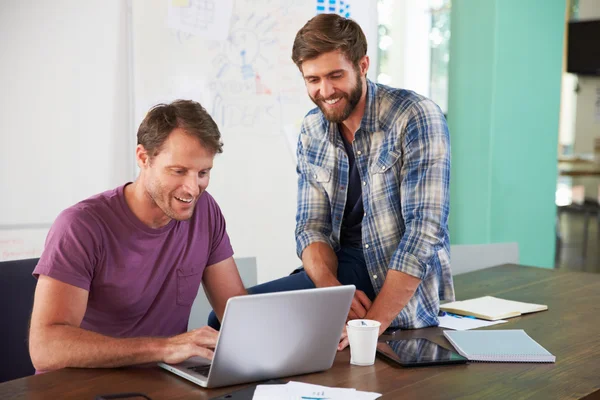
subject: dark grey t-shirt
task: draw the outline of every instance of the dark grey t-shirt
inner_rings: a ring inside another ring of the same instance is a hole
[[[348,187],[346,203],[344,211],[342,225],[340,235],[340,245],[358,248],[362,248],[362,221],[364,213],[361,179],[358,167],[356,163],[352,143],[347,141],[340,132],[341,137],[347,154],[349,167]]]
[[[81,325],[82,328],[113,337],[170,336],[186,332],[192,304],[197,294],[205,267],[218,263],[233,255],[223,216],[215,200],[205,191],[198,201],[192,218],[187,221],[172,220],[162,228],[154,229],[143,224],[127,206],[124,195],[124,185],[83,201],[63,211],[55,221],[47,237],[44,250],[33,276],[42,274],[89,291],[88,305]]]

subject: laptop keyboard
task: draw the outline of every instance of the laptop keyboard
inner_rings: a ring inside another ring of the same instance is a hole
[[[208,377],[209,372],[211,365],[209,364],[207,365],[200,365],[196,366],[188,367],[188,369],[193,371],[201,375]]]

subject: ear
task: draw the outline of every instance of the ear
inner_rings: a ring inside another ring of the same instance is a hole
[[[364,55],[359,61],[359,65],[361,76],[366,76],[370,64],[370,60],[368,55]]]
[[[136,161],[139,168],[142,169],[148,166],[150,161],[150,156],[144,146],[140,144],[138,144],[136,148]]]

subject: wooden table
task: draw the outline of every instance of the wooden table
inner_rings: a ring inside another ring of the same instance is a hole
[[[465,365],[403,368],[377,358],[374,366],[362,367],[350,366],[348,349],[338,353],[333,368],[325,372],[295,377],[292,380],[339,387],[352,387],[362,390],[383,393],[383,399],[457,399],[515,399],[519,398],[546,399],[600,399],[600,275],[508,265],[504,265],[454,277],[458,301],[485,295],[493,295],[513,300],[547,304],[550,310],[511,319],[506,323],[488,329],[523,329],[557,358],[556,364],[512,363],[473,363]],[[0,399],[92,399],[98,394],[139,391],[155,399],[207,399],[233,391],[243,386],[206,390],[156,367],[95,370],[68,369],[16,380],[0,384]],[[395,338],[427,337],[451,349],[438,327],[396,333]]]

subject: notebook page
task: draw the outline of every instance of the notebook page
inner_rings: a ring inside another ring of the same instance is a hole
[[[456,349],[460,354],[473,361],[519,362],[555,362],[555,357],[533,339],[523,330],[484,330],[482,331],[444,331],[444,335]]]
[[[442,310],[454,311],[461,314],[471,315],[486,319],[498,319],[514,317],[524,313],[546,310],[547,306],[543,305],[506,300],[490,296],[487,296],[473,299],[445,304],[440,307]]]
[[[527,303],[515,301],[507,300],[491,297],[492,298],[505,303],[507,307],[511,306],[511,309],[517,310],[522,314],[534,312],[547,310],[549,308],[545,305],[531,303]]]

